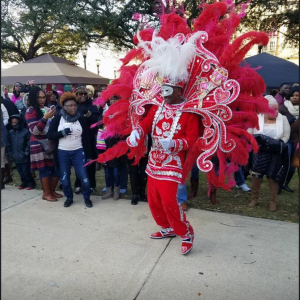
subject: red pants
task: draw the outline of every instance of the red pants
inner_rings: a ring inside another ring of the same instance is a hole
[[[185,214],[180,205],[177,201],[177,197],[178,183],[172,181],[164,180],[158,180],[148,176],[148,180],[147,193],[149,206],[153,217],[157,224],[158,225],[164,228],[172,227],[176,235],[183,236],[189,234],[193,234],[193,228],[187,220]]]

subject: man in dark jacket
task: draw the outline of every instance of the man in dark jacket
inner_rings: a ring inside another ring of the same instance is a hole
[[[19,114],[19,112],[17,108],[13,102],[9,99],[7,99],[2,96],[1,97],[1,102],[5,107],[7,110],[9,117],[13,116],[11,115]],[[12,177],[11,166],[11,162],[8,158],[9,162],[5,164],[4,176],[3,180],[4,184],[6,184],[13,181]],[[9,132],[12,128],[10,122],[8,122],[8,124],[6,126],[7,131]]]
[[[88,98],[88,90],[85,85],[78,84],[75,88],[74,92],[76,96],[78,105],[78,111],[82,117],[86,120],[88,127],[98,122],[100,117],[100,114],[96,105],[94,105],[91,98]],[[90,136],[89,141],[89,146],[92,151],[92,159],[97,159],[96,146],[96,139],[98,128],[96,127],[89,131]],[[91,191],[93,194],[93,191],[96,187],[96,164],[92,164],[87,167],[87,171],[91,186],[92,190]],[[82,190],[80,181],[76,175],[75,188],[75,194],[79,194]]]
[[[9,122],[13,129],[9,131],[8,138],[7,152],[9,157],[14,161],[22,182],[18,188],[21,189],[27,188],[29,190],[34,189],[36,185],[35,181],[32,177],[30,170],[30,147],[29,143],[30,139],[30,134],[28,129],[24,128],[21,115],[17,114],[18,115],[13,115],[9,118]]]
[[[7,130],[4,124],[3,119],[3,113],[1,109],[1,189],[5,188],[4,178],[5,174],[5,168],[4,170],[5,164],[5,148],[7,145],[7,134],[8,136]]]

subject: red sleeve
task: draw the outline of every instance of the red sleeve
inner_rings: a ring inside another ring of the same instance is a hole
[[[199,133],[200,117],[197,115],[193,113],[187,113],[187,118],[186,133],[184,138],[178,139],[174,139],[175,145],[172,149],[171,147],[171,152],[178,152],[182,151],[187,150],[193,145],[194,145],[197,140],[199,137]]]
[[[147,115],[139,124],[136,129],[138,130],[141,136],[141,137],[146,135],[151,132],[153,122],[155,114],[158,108],[156,105],[153,105],[151,109],[149,111]]]
[[[30,133],[34,135],[40,135],[44,134],[43,132],[47,123],[47,120],[43,118],[39,119],[37,117],[36,113],[34,109],[30,108],[26,114],[26,116],[25,116],[29,129]]]

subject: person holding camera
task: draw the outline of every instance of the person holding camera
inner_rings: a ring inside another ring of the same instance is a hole
[[[85,165],[86,160],[91,160],[91,150],[89,143],[89,130],[85,118],[80,115],[77,108],[77,99],[75,93],[67,92],[61,96],[60,100],[62,107],[60,114],[56,114],[51,123],[47,136],[49,140],[53,140],[56,144],[55,149],[55,156],[61,172],[61,182],[64,194],[67,198],[64,204],[64,207],[68,207],[72,205],[73,201],[73,192],[70,179],[72,164],[81,183],[83,196],[87,207],[93,207],[92,203],[90,199],[90,183]]]
[[[52,143],[47,138],[47,134],[51,120],[55,113],[55,107],[50,108],[46,107],[46,98],[45,94],[41,88],[34,86],[29,93],[28,100],[30,105],[26,112],[26,119],[31,136],[30,139],[30,149],[31,171],[39,170],[39,177],[44,191],[42,197],[43,200],[52,201],[57,201],[57,198],[64,197],[60,194],[55,192],[56,187],[60,176],[59,169],[54,168],[54,156]]]

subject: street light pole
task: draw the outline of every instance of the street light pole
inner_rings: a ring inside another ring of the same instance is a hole
[[[100,61],[101,63],[100,59],[96,59],[97,71],[98,77],[99,75],[99,71]]]
[[[88,47],[87,46],[83,46],[81,49],[84,60],[84,67],[86,70],[86,60]]]

